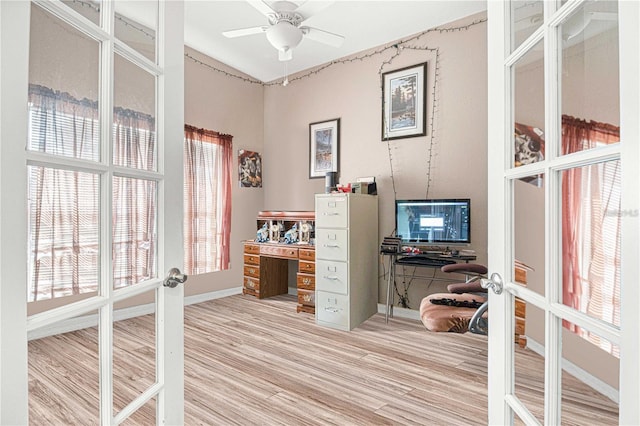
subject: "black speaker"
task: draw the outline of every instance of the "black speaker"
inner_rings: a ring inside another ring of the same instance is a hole
[[[337,190],[337,182],[338,178],[337,176],[337,172],[327,172],[325,178],[325,193],[330,193]]]

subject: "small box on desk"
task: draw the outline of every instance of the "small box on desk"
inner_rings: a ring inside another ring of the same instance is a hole
[[[351,183],[351,189],[352,193],[366,194],[375,195],[377,194],[377,187],[375,182],[357,182],[355,183]]]

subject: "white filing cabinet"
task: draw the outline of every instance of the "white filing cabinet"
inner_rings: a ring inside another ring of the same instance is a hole
[[[361,194],[317,194],[315,199],[316,215],[315,229],[316,261],[316,322],[320,325],[347,331],[356,327],[377,312],[378,286],[378,205],[377,196]]]

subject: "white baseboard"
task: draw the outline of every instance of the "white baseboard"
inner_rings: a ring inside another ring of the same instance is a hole
[[[185,297],[185,306],[198,303],[230,296],[238,294],[242,294],[242,286],[237,287],[221,290]]]
[[[411,309],[403,308],[397,306],[392,308],[393,316],[394,317],[409,319],[420,321],[420,316],[419,311]],[[385,314],[386,310],[386,305],[378,303],[378,313]]]
[[[562,360],[562,368],[567,372],[610,399],[616,403],[619,403],[619,391],[613,387],[581,368],[564,358]],[[544,346],[527,336],[527,343],[526,347],[536,353],[544,357]]]
[[[97,326],[98,322],[98,314],[92,314],[73,318],[55,323],[49,326],[42,327],[28,333],[28,340],[32,340],[59,334]],[[188,305],[226,297],[233,295],[242,293],[242,287],[236,287],[232,288],[216,291],[185,297],[184,302],[185,306]],[[118,321],[153,313],[155,310],[155,304],[147,304],[121,309],[114,311],[114,320]]]

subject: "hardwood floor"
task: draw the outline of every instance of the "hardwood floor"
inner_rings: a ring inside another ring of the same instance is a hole
[[[486,424],[486,386],[487,380],[486,337],[469,334],[429,333],[418,321],[395,319],[385,324],[383,315],[376,315],[349,333],[316,326],[312,315],[296,312],[296,299],[291,296],[281,296],[260,300],[247,296],[238,295],[185,307],[185,422],[190,425],[274,424],[293,425],[371,425],[375,424],[440,425]],[[30,390],[30,424],[97,424],[98,414],[97,331],[93,328],[29,342]],[[114,355],[115,374],[114,405],[119,409],[131,401],[153,379],[154,351],[153,344],[154,317],[150,315],[116,323]],[[567,396],[563,409],[563,424],[618,424],[617,405],[565,373],[563,381]],[[517,348],[521,383],[516,392],[524,401],[541,401],[543,360],[531,351]],[[155,424],[154,404],[149,404],[129,419],[128,424]],[[543,410],[538,402],[532,409],[539,414]]]

